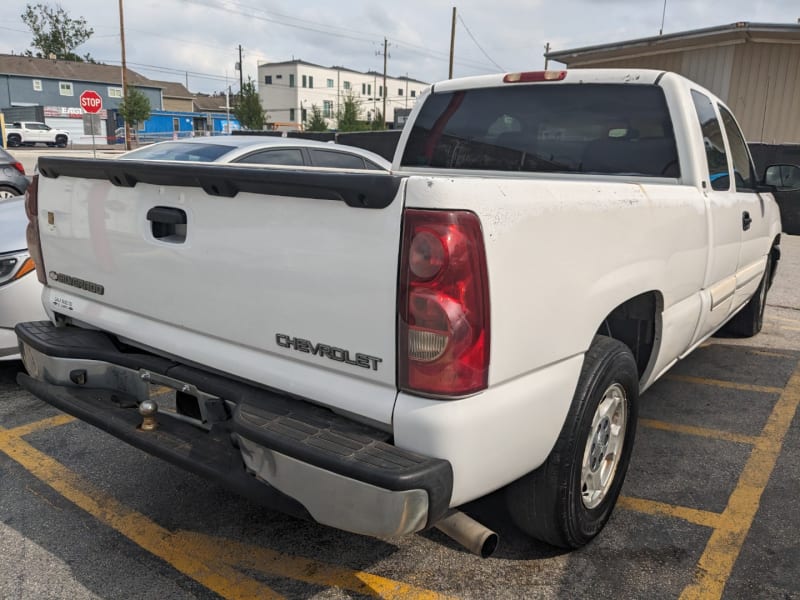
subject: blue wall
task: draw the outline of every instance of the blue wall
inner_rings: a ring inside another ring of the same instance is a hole
[[[140,141],[150,141],[167,140],[175,138],[190,137],[196,135],[205,135],[205,131],[217,135],[225,133],[228,120],[226,114],[218,113],[206,113],[153,110],[150,118],[139,127],[138,132]],[[231,115],[230,120],[230,127],[231,131],[240,129],[240,125],[237,119]],[[119,128],[123,126],[121,119],[117,116]],[[177,119],[177,132],[174,126]]]

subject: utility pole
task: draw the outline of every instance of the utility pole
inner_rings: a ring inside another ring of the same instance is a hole
[[[123,94],[123,103],[127,106],[128,95],[127,78],[124,26],[124,21],[123,0],[119,0],[120,37],[121,45],[122,80]],[[124,119],[125,143],[125,149],[130,151],[130,129],[128,120]]]
[[[454,48],[455,38],[456,22],[456,18],[457,14],[456,7],[453,7],[452,12],[451,35],[450,46],[449,69],[449,74],[448,78],[453,79]]]
[[[242,47],[240,44],[238,47],[239,58],[238,67],[239,71],[240,87],[239,95],[241,100],[242,95],[243,91],[243,75],[242,52]]]
[[[663,32],[665,17],[667,2],[667,0],[664,0],[664,3],[662,13],[661,27],[659,31],[659,36],[663,35]]]
[[[384,39],[384,45],[383,56],[384,60],[383,75],[383,114],[382,112],[383,127],[384,129],[387,119],[387,97],[388,93],[387,86],[387,68],[388,46],[388,42],[386,36]]]
[[[549,60],[549,56],[548,56],[550,49],[550,44],[548,41],[545,46],[545,57],[544,70],[548,70]]]

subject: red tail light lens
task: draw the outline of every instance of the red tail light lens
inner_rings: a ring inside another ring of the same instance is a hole
[[[21,174],[25,176],[25,172],[24,167],[21,162],[16,162],[11,165]]]
[[[405,211],[400,273],[398,346],[399,386],[408,391],[439,396],[464,396],[486,388],[488,380],[490,327],[489,322],[489,297],[485,248],[479,219],[474,213],[463,211],[438,211],[409,209]]]
[[[42,284],[46,284],[46,273],[43,261],[38,220],[38,183],[39,175],[35,174],[25,193],[25,209],[29,222],[26,231],[26,238],[28,246],[28,251],[34,262],[38,279]]]
[[[523,83],[536,82],[559,81],[564,80],[567,74],[567,71],[532,71],[528,72],[510,73],[505,75],[503,81],[505,83]]]

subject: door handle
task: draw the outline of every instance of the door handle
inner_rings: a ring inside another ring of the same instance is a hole
[[[742,215],[742,229],[745,231],[749,230],[750,227],[752,223],[752,217],[751,219],[750,214],[748,211],[744,211]]]

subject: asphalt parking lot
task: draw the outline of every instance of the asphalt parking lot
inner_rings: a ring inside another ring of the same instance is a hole
[[[800,293],[800,237],[786,237],[778,279],[770,294],[764,332],[749,340],[714,339],[697,350],[642,396],[640,428],[623,496],[608,526],[591,545],[570,554],[524,538],[505,516],[499,493],[465,507],[467,512],[501,534],[500,548],[489,560],[475,557],[437,531],[396,539],[379,540],[348,534],[271,512],[137,450],[34,399],[15,385],[18,363],[0,363],[0,598],[429,598],[446,597],[469,598],[800,598],[800,415]]]

